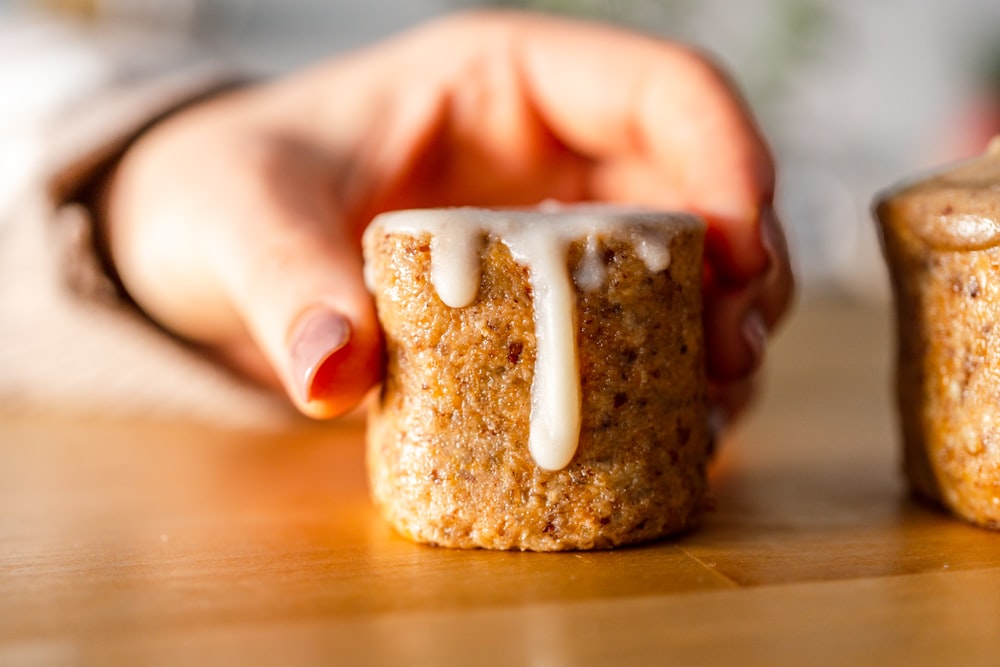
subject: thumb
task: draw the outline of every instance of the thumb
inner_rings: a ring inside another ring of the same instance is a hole
[[[322,419],[342,414],[355,406],[381,377],[381,340],[372,300],[363,284],[360,240],[348,228],[333,193],[331,169],[325,158],[295,143],[264,133],[226,105],[230,98],[223,98],[182,112],[151,129],[130,147],[100,192],[97,204],[107,249],[122,283],[139,306],[165,329],[213,351],[251,377],[274,383],[275,375],[295,405],[306,415]]]
[[[274,196],[275,188],[270,197],[257,199],[252,213],[237,225],[223,224],[206,249],[229,301],[247,333],[277,375],[291,400],[303,414],[316,418],[329,418],[345,413],[357,405],[382,376],[381,339],[372,300],[364,285],[360,248],[329,205],[309,206],[308,197],[321,198],[320,191],[315,190],[291,206]]]

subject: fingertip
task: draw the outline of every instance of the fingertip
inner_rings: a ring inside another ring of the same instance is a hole
[[[710,380],[721,382],[729,382],[747,377],[757,370],[763,362],[769,330],[767,322],[761,311],[748,301],[749,296],[744,290],[724,295],[718,295],[706,304],[705,319],[705,331],[707,354],[707,369]]]
[[[289,338],[289,392],[294,403],[306,415],[320,420],[342,415],[355,408],[378,381],[381,373],[380,338],[365,327],[356,327],[343,315],[327,307],[315,307],[306,311],[297,321]]]
[[[760,226],[761,244],[767,257],[768,265],[762,280],[761,296],[759,300],[761,310],[768,324],[772,329],[782,320],[794,301],[796,289],[796,282],[786,238],[778,216],[773,209],[766,210],[761,219]]]
[[[308,399],[300,408],[305,415],[318,419],[328,419],[344,415],[358,406],[378,382],[380,364],[375,362],[371,357],[354,350],[348,345],[326,356],[313,375],[308,390]]]
[[[698,210],[708,223],[705,241],[705,250],[707,258],[712,265],[717,276],[724,283],[735,286],[744,285],[767,272],[772,263],[772,258],[763,242],[765,209],[743,209],[740,213],[726,213],[721,209]]]
[[[746,349],[746,366],[748,370],[739,375],[749,375],[759,368],[763,360],[769,334],[769,329],[763,314],[757,308],[752,308],[744,315],[740,328],[743,343]]]
[[[776,212],[773,206],[767,206],[762,210],[758,225],[760,243],[768,262],[772,266],[781,260],[787,253],[786,241]]]
[[[757,398],[761,377],[759,373],[754,373],[747,377],[739,380],[719,383],[711,382],[708,389],[709,407],[708,418],[710,431],[717,442],[729,428],[740,420],[752,406]]]

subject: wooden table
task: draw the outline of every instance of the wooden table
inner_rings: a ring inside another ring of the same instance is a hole
[[[220,432],[183,424],[164,425],[3,415],[0,424],[0,663],[27,664],[486,664],[556,666],[576,664],[999,664],[1000,654],[1000,535],[964,525],[911,501],[898,474],[897,444],[888,394],[889,338],[885,309],[826,300],[806,303],[774,345],[765,395],[757,412],[726,441],[712,477],[717,505],[700,530],[671,541],[613,552],[552,554],[465,552],[415,546],[394,535],[376,516],[366,496],[361,448],[363,427],[357,420],[268,436]]]

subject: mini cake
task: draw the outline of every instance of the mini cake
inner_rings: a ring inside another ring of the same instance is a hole
[[[938,502],[966,520],[993,529],[1000,528],[1000,144],[995,140],[988,154],[921,181],[903,186],[882,195],[876,207],[896,302],[898,353],[896,382],[904,448],[904,468],[912,486],[919,494]]]
[[[395,212],[378,216],[365,233],[366,275],[386,337],[387,378],[369,420],[367,455],[372,496],[386,519],[402,534],[416,541],[451,547],[536,550],[596,549],[653,539],[690,527],[696,519],[706,490],[705,468],[709,452],[701,308],[703,223],[689,216],[607,208],[546,206],[536,210],[443,209]]]

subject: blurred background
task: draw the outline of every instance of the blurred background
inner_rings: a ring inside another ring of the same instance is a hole
[[[881,301],[889,294],[869,207],[876,192],[908,175],[979,152],[994,131],[1000,131],[1000,2],[993,0],[874,0],[854,3],[831,0],[465,0],[282,0],[0,0],[0,10],[11,12],[45,10],[76,14],[100,21],[141,23],[197,41],[242,66],[261,73],[279,73],[368,43],[433,16],[468,7],[509,6],[572,15],[633,27],[707,49],[730,70],[753,106],[775,150],[779,166],[779,207],[788,230],[804,295],[832,292]]]

